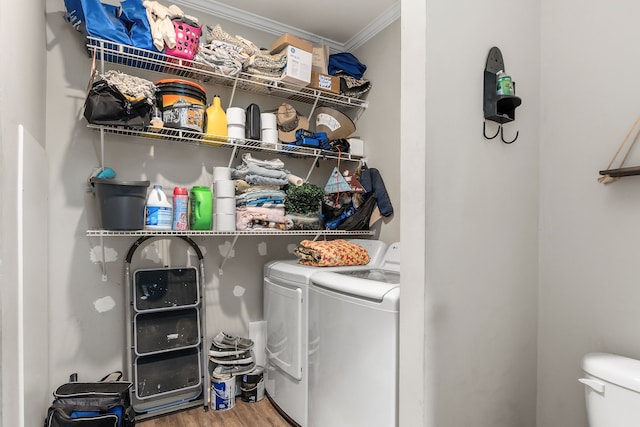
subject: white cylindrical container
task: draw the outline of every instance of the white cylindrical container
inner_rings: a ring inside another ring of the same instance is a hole
[[[218,180],[213,183],[214,189],[214,198],[235,198],[235,180]]]
[[[261,113],[261,128],[262,130],[269,129],[277,129],[277,123],[276,114],[272,113]]]
[[[268,148],[277,149],[278,141],[278,133],[277,129],[262,129],[262,137],[261,146],[264,148]]]
[[[240,125],[245,126],[246,118],[245,111],[243,108],[235,107],[231,107],[226,110],[227,120],[227,125]]]
[[[214,214],[228,214],[235,215],[236,211],[236,201],[235,197],[231,198],[214,198]]]
[[[236,231],[236,214],[214,214],[214,229],[217,231]]]
[[[228,125],[228,136],[230,139],[239,140],[244,140],[245,138],[245,126],[243,125]]]
[[[213,170],[213,179],[215,183],[215,181],[224,180],[230,180],[231,178],[231,168],[227,167],[214,167]]]
[[[145,214],[145,228],[155,230],[172,230],[173,211],[172,204],[173,203],[169,202],[163,190],[161,185],[155,184],[147,199]]]

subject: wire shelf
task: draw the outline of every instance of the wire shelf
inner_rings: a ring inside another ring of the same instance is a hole
[[[87,37],[87,48],[91,56],[95,55],[95,59],[136,68],[169,74],[202,82],[237,88],[244,91],[322,106],[330,107],[343,111],[354,108],[365,109],[369,106],[366,100],[355,98],[291,84],[277,80],[270,80],[258,77],[254,75],[242,72],[234,76],[230,76],[215,72],[206,64],[169,56],[158,52],[154,52],[109,41]]]
[[[88,124],[88,128],[98,131],[103,131],[107,133],[137,137],[146,138],[150,140],[163,140],[180,143],[185,143],[210,147],[219,148],[233,149],[245,151],[278,153],[289,157],[304,158],[335,159],[357,161],[361,160],[363,156],[358,156],[347,153],[341,153],[334,151],[323,150],[291,144],[287,144],[277,143],[275,147],[265,144],[261,141],[245,139],[230,139],[226,137],[217,137],[221,140],[210,140],[204,139],[205,134],[195,132],[176,129],[164,128],[159,131],[144,130],[122,127]]]
[[[330,236],[344,236],[363,235],[370,236],[375,233],[371,230],[359,230],[355,231],[337,230],[277,230],[261,229],[259,230],[237,231],[211,231],[188,230],[184,231],[162,230],[136,230],[126,231],[104,230],[87,230],[86,235],[90,237],[108,237],[147,236],[187,236],[191,237],[200,236],[268,236],[307,235]]]

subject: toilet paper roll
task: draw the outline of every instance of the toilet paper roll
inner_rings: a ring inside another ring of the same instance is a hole
[[[292,174],[288,174],[287,177],[289,183],[296,186],[301,186],[304,182],[305,181],[301,178],[297,176]]]
[[[224,180],[231,180],[231,168],[227,167],[214,167],[213,170],[213,179],[215,183],[215,181]]]
[[[214,229],[217,231],[236,231],[236,214],[214,214]]]
[[[227,122],[228,125],[240,125],[244,127],[246,122],[246,116],[244,108],[235,107],[231,107],[226,110]]]
[[[277,149],[278,143],[278,129],[262,129],[262,137],[261,146],[264,148],[270,148]]]
[[[228,132],[227,131],[229,139],[233,139],[244,140],[245,136],[245,126],[243,125],[229,125],[227,126]]]
[[[235,180],[218,180],[214,182],[214,198],[235,198]]]
[[[277,130],[277,125],[276,114],[272,113],[261,113],[261,128],[264,132],[265,129],[273,129]]]
[[[236,211],[236,201],[235,197],[230,197],[226,198],[214,198],[214,214],[220,214],[235,215]]]

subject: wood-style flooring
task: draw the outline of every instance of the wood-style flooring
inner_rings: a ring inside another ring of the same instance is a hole
[[[210,410],[205,412],[202,407],[197,407],[178,412],[144,420],[136,423],[136,426],[143,427],[290,427],[290,425],[274,408],[268,398],[264,398],[256,403],[248,403],[243,401],[238,397],[235,402],[235,406],[229,410],[221,411]]]

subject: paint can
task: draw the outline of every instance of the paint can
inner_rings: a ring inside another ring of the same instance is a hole
[[[156,91],[157,105],[158,109],[162,112],[162,118],[165,128],[171,128],[202,133],[205,125],[204,117],[205,113],[206,93],[203,87],[196,83],[180,79],[165,79],[156,82],[157,92]]]
[[[258,366],[253,370],[246,374],[242,375],[241,387],[241,399],[245,402],[256,403],[264,398],[264,382],[263,367]]]
[[[211,378],[210,401],[211,407],[215,410],[221,411],[230,409],[235,406],[236,386],[236,377],[230,374],[228,375],[212,375]]]

